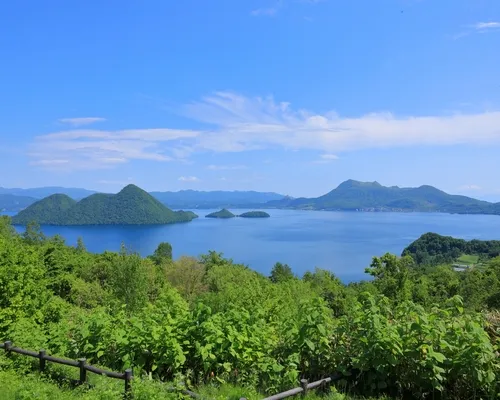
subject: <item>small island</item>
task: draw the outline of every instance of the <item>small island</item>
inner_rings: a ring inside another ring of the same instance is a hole
[[[219,211],[211,213],[207,215],[206,214],[206,218],[212,218],[227,219],[236,217],[247,218],[268,218],[271,216],[267,213],[262,211],[254,211],[246,212],[240,215],[237,215],[224,208]]]
[[[251,212],[246,212],[240,215],[239,216],[239,217],[246,218],[268,218],[271,216],[267,213],[262,211],[249,211]]]
[[[219,211],[211,213],[207,215],[206,214],[206,218],[210,218],[227,219],[236,217],[236,215],[224,208]]]

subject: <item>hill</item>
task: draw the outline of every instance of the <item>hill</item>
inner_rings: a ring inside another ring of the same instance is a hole
[[[32,221],[48,225],[135,225],[166,224],[180,222],[187,222],[197,217],[195,213],[179,211],[174,212],[161,203],[148,193],[134,185],[128,185],[118,193],[114,195],[97,193],[85,198],[78,202],[63,194],[52,195],[35,203],[12,218],[13,224],[24,225]]]
[[[172,208],[210,209],[211,208],[245,208],[251,205],[255,205],[264,204],[271,201],[281,200],[285,196],[272,192],[240,191],[205,191],[183,190],[176,192],[150,192],[154,197],[164,204]]]
[[[249,211],[251,212],[246,212],[242,214],[239,215],[239,217],[246,218],[268,218],[271,216],[267,213],[262,211]]]
[[[364,182],[349,180],[340,184],[337,188],[322,196],[315,198],[299,198],[295,199],[288,197],[278,201],[268,202],[266,206],[276,208],[310,209],[315,210],[375,211],[404,211],[437,212],[469,214],[500,214],[500,203],[492,203],[463,196],[448,194],[431,186],[425,185],[415,188],[401,188],[397,186],[387,187],[377,182]]]
[[[56,194],[64,194],[76,200],[82,199],[97,192],[85,189],[77,188],[53,187],[45,187],[22,189],[24,188],[6,188],[0,187],[0,195],[4,194],[8,194],[18,196],[25,196],[30,197],[36,199],[42,199],[51,195]]]
[[[500,256],[500,241],[496,240],[483,241],[479,240],[472,240],[468,241],[460,239],[429,232],[423,235],[403,250],[402,256],[409,255],[414,259],[417,264],[431,266],[456,262],[460,262],[469,264],[474,263],[480,260],[484,261],[496,257]]]
[[[236,215],[226,209],[222,209],[222,210],[208,214],[207,216],[206,214],[206,218],[212,218],[227,219],[236,217]]]
[[[21,210],[27,207],[37,201],[36,199],[31,197],[25,196],[21,196],[10,194],[0,194],[0,212],[5,211],[12,212],[16,212]]]

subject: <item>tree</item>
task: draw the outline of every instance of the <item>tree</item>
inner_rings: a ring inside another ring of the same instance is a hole
[[[345,287],[340,280],[331,272],[327,270],[316,268],[314,273],[308,272],[304,274],[303,280],[310,283],[312,287],[318,291],[329,306],[333,310],[335,315],[338,316],[345,314],[347,308],[346,299],[346,291]]]
[[[410,299],[411,295],[411,283],[409,279],[410,268],[414,266],[414,261],[410,256],[406,256],[399,258],[391,253],[387,253],[381,257],[373,257],[370,267],[366,268],[365,272],[375,277],[374,283],[382,294],[393,300],[401,301]]]
[[[81,253],[85,253],[87,250],[83,241],[82,237],[78,237],[77,242],[76,250]]]
[[[167,242],[161,242],[157,247],[152,256],[150,256],[151,260],[153,260],[154,263],[158,265],[165,261],[169,261],[172,260],[172,246]]]
[[[14,228],[11,224],[11,218],[8,216],[0,216],[0,237],[9,237],[9,238],[15,235],[16,233]]]
[[[173,287],[175,287],[184,298],[190,302],[191,302],[201,293],[207,291],[207,286],[205,283],[205,266],[196,259],[196,258],[183,256],[166,268],[166,277]]]
[[[26,243],[31,244],[40,244],[42,243],[47,239],[41,230],[40,226],[36,221],[32,221],[27,224],[25,231],[22,235],[22,236]]]
[[[274,266],[271,272],[270,276],[270,280],[274,283],[284,282],[295,278],[291,268],[287,264],[283,264],[279,262],[277,262]]]

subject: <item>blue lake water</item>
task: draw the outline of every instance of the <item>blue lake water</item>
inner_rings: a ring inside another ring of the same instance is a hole
[[[82,237],[88,250],[94,252],[101,252],[105,250],[119,250],[121,243],[144,256],[151,254],[160,242],[164,241],[172,243],[175,258],[184,255],[197,256],[214,249],[239,263],[243,263],[267,275],[276,261],[289,264],[297,275],[301,275],[306,271],[319,267],[331,270],[345,282],[366,279],[364,268],[370,264],[371,257],[389,252],[399,255],[406,246],[422,234],[430,231],[466,239],[500,239],[500,216],[472,215],[456,215],[433,213],[381,213],[268,210],[272,217],[267,219],[251,219],[235,218],[226,220],[203,218],[213,210],[193,210],[201,217],[189,223],[158,226],[100,226],[66,227],[43,226],[42,230],[48,235],[61,234],[70,245],[75,245],[78,237]],[[236,210],[240,213],[247,210]]]

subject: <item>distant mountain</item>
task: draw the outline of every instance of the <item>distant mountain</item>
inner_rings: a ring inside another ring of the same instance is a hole
[[[8,194],[18,196],[24,196],[31,197],[35,199],[41,199],[54,194],[65,194],[70,197],[76,200],[82,199],[96,193],[95,191],[85,189],[77,188],[51,187],[27,188],[29,189],[15,188],[6,188],[0,187],[0,194]]]
[[[37,201],[37,199],[31,197],[25,196],[21,196],[10,194],[0,194],[0,212],[3,211],[16,212],[21,210],[27,207]]]
[[[236,215],[226,209],[222,209],[222,210],[215,212],[209,213],[211,214],[206,215],[206,218],[210,218],[227,219],[236,217]]]
[[[151,194],[161,202],[171,208],[184,208],[199,209],[222,208],[246,208],[252,205],[264,204],[271,201],[280,200],[285,196],[272,192],[240,191],[205,191],[183,190],[176,192],[151,192]]]
[[[36,202],[12,218],[13,224],[24,225],[32,221],[48,225],[133,225],[166,224],[180,222],[187,222],[197,217],[195,213],[180,211],[174,212],[161,203],[148,193],[134,185],[129,185],[116,194],[106,194],[96,193],[77,202],[65,194],[55,194]]]
[[[369,211],[404,211],[437,212],[468,214],[500,214],[500,203],[492,203],[458,195],[451,195],[433,187],[426,185],[415,188],[401,188],[397,186],[386,187],[377,182],[363,182],[352,180],[347,180],[330,192],[317,198],[299,198],[295,199],[288,197],[278,201],[267,202],[266,207],[281,208],[324,210]]]

